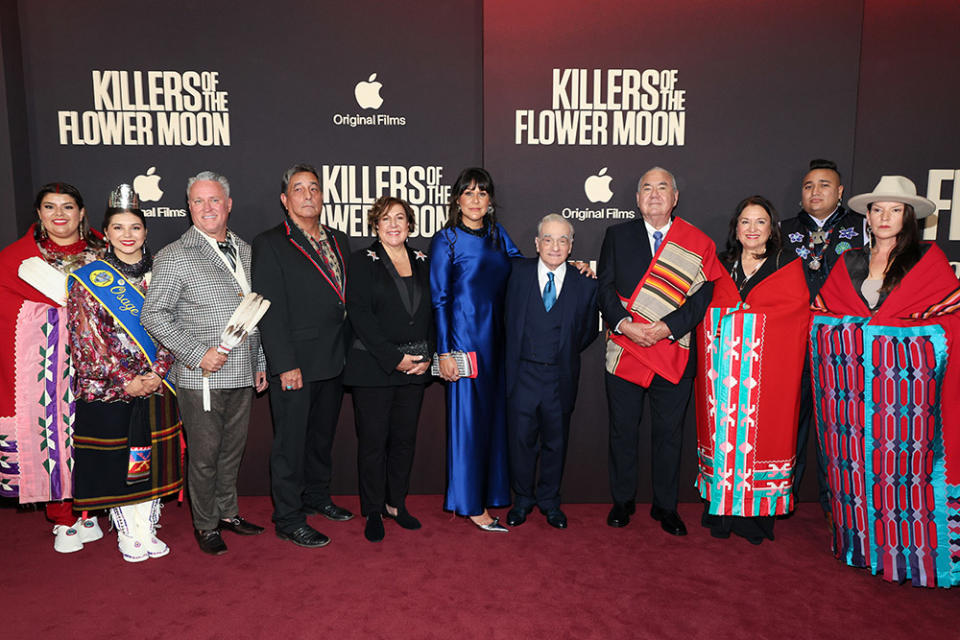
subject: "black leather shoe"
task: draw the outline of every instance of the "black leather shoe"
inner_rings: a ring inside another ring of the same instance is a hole
[[[390,514],[385,508],[382,512],[383,517],[394,520],[402,529],[413,530],[420,529],[422,525],[418,519],[413,516],[405,509],[399,509],[396,515]]]
[[[667,510],[656,506],[652,506],[650,514],[653,519],[659,521],[663,530],[672,535],[681,536],[687,535],[687,530],[683,522],[676,511]]]
[[[521,525],[526,521],[527,517],[533,508],[513,507],[508,512],[506,521],[509,526],[517,526]]]
[[[299,546],[307,548],[317,548],[325,546],[330,543],[330,538],[309,526],[305,524],[292,531],[288,532],[277,530],[276,533],[277,537],[283,540],[288,540]]]
[[[379,542],[383,540],[385,533],[382,519],[380,513],[375,513],[366,517],[366,523],[364,531],[364,535],[367,540],[371,542]]]
[[[304,505],[302,511],[308,515],[320,514],[333,521],[346,521],[353,518],[354,514],[348,510],[331,503],[324,505]]]
[[[220,534],[219,530],[213,529],[211,530],[195,530],[195,537],[200,548],[203,552],[212,555],[221,555],[227,552],[227,548]]]
[[[631,500],[624,503],[614,503],[607,517],[607,524],[612,527],[624,527],[629,523],[630,515],[635,514],[635,501]]]
[[[545,514],[547,523],[554,528],[563,529],[567,528],[567,519],[565,514],[558,508],[548,510]]]
[[[238,515],[232,518],[219,521],[218,529],[222,531],[226,530],[231,531],[237,534],[250,536],[262,534],[264,528],[249,522]]]

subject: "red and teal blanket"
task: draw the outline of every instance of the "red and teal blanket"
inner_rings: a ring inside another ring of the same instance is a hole
[[[818,298],[810,333],[818,435],[827,466],[835,531],[834,548],[836,555],[852,566],[865,567],[893,582],[911,581],[914,586],[945,587],[960,585],[960,359],[956,353],[960,334],[960,284],[942,251],[934,244],[872,315],[854,288],[844,260],[838,262]]]
[[[696,483],[702,497],[709,503],[709,514],[748,517],[787,514],[792,508],[800,382],[810,317],[809,296],[800,261],[796,260],[757,283],[742,302],[734,281],[726,274],[715,281],[713,299],[698,330],[698,372],[696,382],[697,427],[699,472]]]

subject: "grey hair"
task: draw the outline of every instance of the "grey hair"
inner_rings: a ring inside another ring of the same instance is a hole
[[[291,178],[297,173],[306,172],[313,174],[317,179],[318,183],[322,183],[317,169],[312,165],[304,163],[298,163],[287,169],[283,174],[281,180],[281,193],[286,193]]]
[[[216,173],[212,171],[201,171],[195,176],[189,178],[187,182],[186,191],[188,201],[190,197],[190,190],[195,183],[199,181],[213,181],[219,183],[222,187],[227,198],[230,198],[230,187],[229,182],[225,176]]]
[[[637,193],[640,192],[643,181],[643,177],[653,171],[661,171],[667,174],[670,178],[673,190],[678,192],[677,182],[675,177],[673,173],[659,166],[654,166],[643,173],[641,177],[638,181],[637,188]]]
[[[574,228],[572,224],[569,220],[558,214],[554,213],[546,214],[538,223],[537,228],[537,238],[541,237],[541,228],[544,223],[555,222],[562,222],[567,224],[570,230],[570,240],[574,240]]]

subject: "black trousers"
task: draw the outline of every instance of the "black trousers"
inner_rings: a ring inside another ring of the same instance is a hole
[[[417,429],[424,391],[422,383],[381,387],[352,387],[352,394],[358,443],[357,447],[359,490],[362,516],[381,513],[386,503],[400,510],[404,510],[415,450]]]
[[[306,517],[302,510],[303,505],[322,506],[330,503],[330,484],[332,472],[332,447],[343,394],[342,377],[304,383],[302,389],[286,391],[276,378],[270,385],[271,410],[274,424],[274,438],[271,453],[271,488],[274,505],[273,521],[278,531],[292,531],[306,523]]]
[[[807,465],[808,455],[808,445],[811,427],[815,424],[814,415],[814,400],[812,386],[810,358],[807,354],[801,379],[800,404],[798,421],[797,446],[797,456],[795,465],[794,484],[794,502],[799,502],[799,495],[800,485]],[[815,444],[814,453],[817,463],[818,500],[824,513],[829,513],[831,509],[825,466],[820,446]]]
[[[560,507],[560,491],[568,443],[570,414],[562,410],[559,389],[559,368],[554,365],[544,365],[521,360],[515,389],[508,400],[508,438],[511,487],[514,493],[514,507],[529,510],[535,503],[543,512]],[[539,480],[536,474],[539,457]]]
[[[693,385],[693,378],[682,378],[677,385],[655,375],[648,389],[622,379],[609,373],[605,373],[606,389],[609,413],[609,469],[611,493],[614,502],[621,503],[635,499],[638,480],[639,427],[642,416],[644,400],[649,396],[652,425],[651,467],[654,505],[667,510],[675,510],[678,502],[678,481],[682,442],[682,428]]]

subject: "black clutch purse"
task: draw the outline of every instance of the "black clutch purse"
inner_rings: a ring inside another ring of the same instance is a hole
[[[413,341],[400,344],[396,346],[402,353],[414,356],[419,356],[421,360],[428,360],[431,356],[428,345],[427,340],[422,340],[418,341]]]

